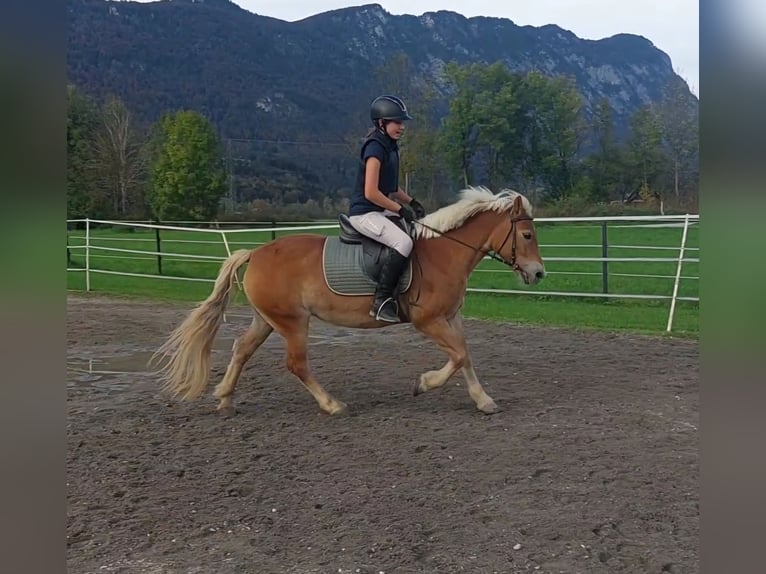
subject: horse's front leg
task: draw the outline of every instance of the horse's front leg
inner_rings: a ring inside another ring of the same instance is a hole
[[[457,369],[451,358],[441,369],[429,371],[421,375],[415,383],[413,387],[413,394],[416,396],[424,392],[443,386],[454,373]]]
[[[476,404],[477,408],[481,411],[487,414],[494,414],[500,410],[494,401],[485,391],[478,379],[474,370],[470,354],[467,353],[462,368],[462,372],[466,381],[469,394]]]
[[[425,324],[415,325],[418,329],[436,342],[449,356],[447,363],[440,369],[426,372],[420,376],[413,389],[415,395],[443,386],[457,370],[461,369],[466,380],[468,392],[480,411],[491,414],[499,410],[492,398],[488,396],[479,382],[474,370],[471,358],[466,346],[461,316],[458,314],[450,320],[441,318]]]
[[[447,352],[449,358],[447,362],[441,369],[429,371],[421,375],[414,385],[412,393],[416,396],[424,392],[443,386],[455,372],[461,368],[468,355],[465,342],[456,330],[454,320],[450,322],[442,317],[426,324],[415,324],[416,328],[428,336]]]

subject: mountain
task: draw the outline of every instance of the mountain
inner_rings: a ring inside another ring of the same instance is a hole
[[[167,109],[192,108],[204,113],[216,126],[223,138],[336,142],[335,153],[348,156],[350,152],[340,144],[348,135],[365,129],[368,103],[380,88],[374,70],[399,51],[407,54],[415,70],[438,92],[438,113],[446,113],[449,96],[442,71],[448,61],[461,63],[502,61],[513,71],[539,70],[548,75],[573,75],[590,111],[605,96],[614,109],[618,132],[624,133],[631,114],[642,105],[658,101],[666,84],[678,80],[669,57],[644,37],[622,34],[596,41],[582,39],[557,26],[519,26],[506,19],[483,17],[467,18],[449,11],[395,17],[376,4],[334,10],[291,23],[251,13],[226,0],[165,0],[149,3],[97,0],[68,0],[68,81],[96,98],[115,92],[142,121],[153,122]],[[335,168],[347,179],[349,166]],[[697,98],[689,91],[690,103]]]

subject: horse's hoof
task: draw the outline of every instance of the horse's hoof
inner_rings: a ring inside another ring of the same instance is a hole
[[[235,407],[231,406],[227,406],[223,407],[219,407],[217,410],[217,413],[225,418],[229,418],[234,417],[237,413]]]
[[[338,401],[330,408],[332,409],[326,412],[333,417],[340,417],[348,415],[348,408],[346,404]]]
[[[421,383],[420,379],[417,379],[414,384],[413,383],[412,390],[413,396],[417,396],[423,392],[421,389]]]
[[[496,405],[494,401],[489,401],[489,402],[480,406],[477,406],[478,410],[479,410],[485,414],[496,414],[502,410]]]

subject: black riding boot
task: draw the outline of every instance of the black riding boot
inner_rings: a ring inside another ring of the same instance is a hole
[[[395,250],[391,250],[388,258],[381,270],[373,304],[369,314],[379,320],[394,323],[399,322],[398,311],[398,305],[395,293],[397,289],[398,282],[407,265],[408,259]]]

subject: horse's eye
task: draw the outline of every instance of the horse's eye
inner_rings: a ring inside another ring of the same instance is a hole
[[[523,232],[523,237],[528,240],[531,239],[532,235],[531,232]]]

